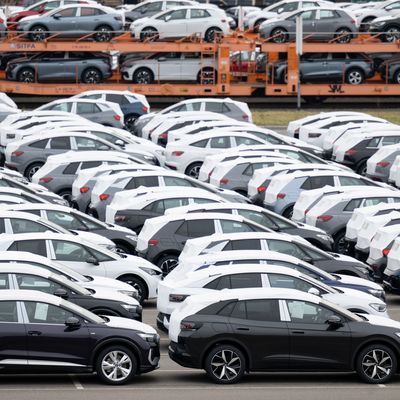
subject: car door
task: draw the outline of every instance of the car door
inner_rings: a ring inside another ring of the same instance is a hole
[[[90,252],[87,247],[79,243],[76,243],[64,240],[51,240],[50,258],[65,264],[74,270],[84,275],[92,275],[107,276],[106,272],[105,265],[94,256],[93,252]]]
[[[333,36],[333,31],[335,27],[336,23],[341,17],[333,10],[325,9],[320,9],[322,10],[317,10],[315,23],[316,25],[316,33],[314,37],[316,39],[327,39]]]
[[[302,81],[323,79],[327,75],[328,59],[329,53],[310,53],[305,55],[301,58],[300,69],[301,73]]]
[[[168,53],[159,53],[155,59],[156,63],[155,74],[155,80],[180,80],[181,66],[181,53],[173,52]]]
[[[188,239],[208,236],[216,233],[215,221],[210,219],[206,219],[204,220],[194,220],[184,221],[181,225],[176,231],[174,236],[177,245],[179,247],[180,252]]]
[[[38,79],[41,81],[55,81],[59,79],[64,79],[65,73],[64,53],[60,52],[49,52],[44,54],[39,58],[35,59],[32,63],[37,69]]]
[[[258,299],[256,300],[238,301],[234,305],[229,321],[234,338],[245,345],[252,357],[250,369],[267,370],[287,369],[289,365],[290,348],[289,341],[289,334],[287,323],[281,319],[280,305],[278,299]]]
[[[163,30],[160,32],[163,37],[183,37],[187,35],[188,31],[188,20],[185,16],[189,13],[187,9],[176,9],[178,10],[173,10],[166,14],[165,13],[164,21],[162,25]]]
[[[42,302],[26,301],[21,302],[27,336],[28,364],[33,366],[60,367],[75,366],[73,367],[90,365],[90,356],[92,349],[92,341],[83,318],[62,307]],[[77,317],[81,324],[79,327],[69,328],[65,325],[66,320],[71,317]]]
[[[51,31],[55,33],[62,32],[64,36],[68,35],[69,36],[73,35],[77,27],[77,12],[78,8],[74,7],[70,7],[59,11],[53,14],[48,18],[52,19],[50,24]]]
[[[79,12],[79,16],[77,20],[78,21],[77,26],[77,33],[84,34],[94,31],[99,23],[100,17],[103,13],[102,11],[92,7],[84,6],[85,7],[80,7]]]
[[[67,136],[62,136],[64,137],[55,137],[51,139],[44,152],[46,157],[53,155],[67,152],[67,151],[71,150],[71,137]]]
[[[301,370],[346,370],[350,364],[352,335],[346,319],[335,311],[324,305],[311,303],[298,300],[285,300],[287,308],[289,319],[287,323],[289,331],[290,343],[290,369]],[[343,324],[333,325],[326,322],[333,315],[339,316]]]
[[[315,37],[316,27],[316,11],[314,10],[306,10],[301,13],[303,25],[303,37],[308,37],[313,38]]]

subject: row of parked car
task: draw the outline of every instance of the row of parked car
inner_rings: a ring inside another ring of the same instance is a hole
[[[181,365],[204,369],[216,383],[236,383],[247,370],[356,370],[364,382],[383,383],[393,378],[398,357],[400,324],[388,317],[385,294],[374,265],[341,253],[343,241],[323,224],[337,219],[313,213],[322,204],[336,205],[331,199],[313,196],[303,215],[307,222],[297,222],[298,200],[316,190],[335,190],[350,196],[347,217],[371,204],[397,204],[398,190],[357,174],[348,167],[322,158],[322,147],[254,125],[247,104],[230,99],[204,98],[185,100],[152,114],[145,97],[126,92],[92,91],[79,96],[57,100],[32,111],[19,111],[4,94],[5,107],[11,110],[0,123],[0,142],[5,163],[0,175],[0,285],[0,324],[7,325],[7,337],[22,338],[16,334],[22,323],[28,325],[27,334],[46,340],[57,328],[64,343],[71,343],[75,334],[97,335],[90,347],[77,344],[56,355],[51,347],[33,345],[40,360],[21,360],[20,343],[10,341],[9,353],[2,356],[8,367],[55,366],[62,372],[95,371],[106,383],[123,384],[141,372],[149,372],[159,365],[159,336],[153,328],[141,323],[144,301],[157,298],[157,327],[170,333],[170,357]],[[121,109],[122,100],[130,96],[146,110],[124,131],[125,114]],[[307,335],[296,360],[290,355],[289,332],[299,329]],[[399,270],[394,267],[391,274],[382,268],[385,287],[396,292]],[[343,352],[328,352],[343,337],[357,337],[357,341],[348,341]],[[105,107],[96,112],[84,112],[88,104]],[[317,336],[325,345],[315,347]],[[306,124],[297,120],[295,130]],[[380,341],[369,341],[378,334]]]

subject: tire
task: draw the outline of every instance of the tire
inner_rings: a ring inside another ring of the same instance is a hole
[[[96,68],[86,68],[82,73],[81,79],[82,83],[94,84],[95,83],[101,83],[103,79],[103,74]]]
[[[383,344],[373,344],[361,350],[357,357],[356,368],[357,373],[364,382],[374,384],[382,384],[389,381],[397,371],[397,359],[395,353],[388,347]]]
[[[288,33],[286,29],[282,28],[276,28],[271,32],[272,42],[275,43],[284,43],[288,41]]]
[[[381,39],[382,41],[391,43],[395,42],[400,39],[400,28],[396,26],[390,26],[385,29],[384,33],[381,37]]]
[[[104,382],[111,385],[118,385],[126,383],[131,380],[132,380],[136,373],[138,367],[136,358],[132,351],[125,347],[120,345],[115,345],[104,348],[97,356],[95,364],[95,369],[100,379]],[[115,378],[110,376],[115,371]]]
[[[138,291],[138,300],[140,304],[143,304],[145,300],[148,296],[148,290],[146,285],[141,278],[138,277],[134,275],[124,275],[126,276],[119,277],[118,280],[127,283],[133,287]]]
[[[22,68],[19,72],[17,76],[17,80],[18,82],[29,83],[34,83],[35,81],[35,71],[31,68]]]
[[[204,38],[206,42],[213,42],[218,38],[217,33],[219,33],[223,31],[219,28],[215,27],[210,27],[205,33],[205,34]]]
[[[230,384],[237,383],[244,375],[246,367],[246,362],[243,354],[237,347],[222,344],[212,349],[207,356],[205,360],[205,370],[209,377],[215,382],[221,384]]]
[[[398,84],[400,84],[400,69],[399,69],[395,71],[393,75],[393,83]]]
[[[206,67],[199,71],[197,78],[197,82],[203,84],[213,84],[216,82],[217,78],[217,71],[214,69],[210,67]]]
[[[32,27],[30,32],[29,34],[29,38],[33,41],[37,42],[38,41],[43,41],[47,38],[48,34],[48,32],[47,28],[42,25],[36,25]]]
[[[360,69],[356,68],[352,68],[346,72],[346,76],[345,79],[346,83],[353,85],[359,85],[363,83],[365,79],[365,77],[364,72]]]
[[[294,206],[288,206],[290,207],[286,208],[282,215],[286,218],[290,220],[293,214],[293,212]]]
[[[138,68],[134,73],[132,79],[133,82],[139,84],[150,84],[154,81],[154,77],[153,73],[150,69],[146,68]]]
[[[185,174],[193,178],[197,179],[199,174],[200,169],[202,165],[202,163],[200,162],[196,162],[191,164],[186,168],[185,173]]]
[[[350,29],[346,28],[341,28],[336,31],[335,36],[336,40],[334,40],[338,43],[345,44],[350,42],[352,38],[352,33]]]
[[[68,202],[69,206],[71,204],[72,196],[72,191],[69,189],[64,189],[57,193],[58,195]]]
[[[340,254],[345,254],[345,245],[346,247],[345,240],[345,230],[343,230],[334,235],[334,240],[333,251]]]
[[[144,41],[147,39],[157,40],[159,37],[158,31],[154,28],[150,27],[147,27],[142,30],[140,34],[140,41]]]
[[[45,164],[43,163],[37,162],[32,164],[27,167],[24,173],[24,175],[30,182],[32,178],[32,176]]]
[[[102,25],[98,27],[97,26],[96,32],[94,36],[95,41],[98,42],[109,42],[112,40],[113,34],[113,30],[110,26],[106,25]]]
[[[259,33],[259,29],[261,24],[266,20],[264,19],[261,19],[257,20],[254,24],[253,32],[255,33]]]
[[[128,131],[133,132],[134,130],[134,123],[138,117],[138,115],[136,114],[130,114],[126,116],[125,117],[124,119],[125,123],[125,127]]]
[[[356,169],[357,173],[361,175],[365,175],[367,170],[367,160],[363,160],[358,164]]]
[[[163,275],[165,276],[175,268],[178,264],[178,256],[174,254],[167,254],[159,259],[157,263],[157,266],[163,271]]]

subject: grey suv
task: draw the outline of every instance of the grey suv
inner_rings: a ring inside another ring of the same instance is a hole
[[[72,81],[76,81],[88,84],[99,83],[108,78],[112,75],[111,65],[109,56],[101,53],[67,52],[43,52],[24,58],[18,58],[8,63],[5,71],[7,79],[27,83],[51,81],[59,82]]]
[[[307,53],[301,57],[300,66],[300,77],[302,82],[318,81],[331,82],[344,82],[355,85],[362,84],[365,80],[374,76],[374,61],[361,53]],[[273,64],[273,71],[271,71],[271,77],[273,76],[275,82],[283,83],[287,83],[287,61],[281,61]]]

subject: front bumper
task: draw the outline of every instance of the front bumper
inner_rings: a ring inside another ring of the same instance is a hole
[[[168,350],[169,357],[174,361],[180,365],[184,367],[191,368],[201,368],[200,363],[195,361],[192,357],[187,351],[185,345],[171,341]]]
[[[383,274],[383,284],[385,288],[386,289],[391,292],[396,294],[400,294],[400,275],[391,275]]]

